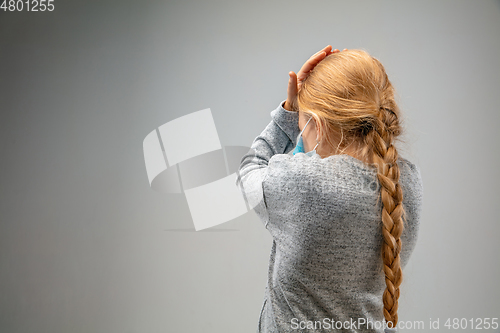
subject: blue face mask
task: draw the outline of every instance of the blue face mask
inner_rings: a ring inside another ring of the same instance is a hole
[[[294,155],[298,153],[303,153],[309,156],[312,156],[317,154],[316,151],[316,149],[319,144],[319,141],[313,149],[312,151],[306,153],[304,150],[304,146],[302,136],[302,134],[310,121],[311,121],[312,117],[307,121],[307,122],[303,129],[302,130],[299,134],[297,138],[297,144],[293,152],[293,156]]]

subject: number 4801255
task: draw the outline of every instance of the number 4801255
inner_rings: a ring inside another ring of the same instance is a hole
[[[24,0],[26,1],[20,0],[4,0],[0,6],[0,10],[7,11],[30,11],[34,12],[39,11],[43,12],[44,11],[54,11],[55,7],[54,6],[54,0]]]
[[[473,318],[469,319],[465,318],[448,318],[444,325],[446,327],[449,329],[483,329],[487,330],[491,328],[492,329],[497,329],[499,326],[498,322],[498,318]],[[470,321],[470,326],[469,324]]]

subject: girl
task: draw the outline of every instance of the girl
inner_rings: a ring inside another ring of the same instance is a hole
[[[399,155],[394,142],[402,133],[402,121],[400,111],[394,99],[394,90],[381,63],[363,50],[335,50],[329,45],[309,58],[297,74],[289,72],[288,98],[270,113],[272,120],[251,145],[251,150],[242,158],[236,182],[272,237],[267,286],[258,324],[259,332],[396,332],[402,271],[416,245],[423,192],[420,170],[416,165]]]

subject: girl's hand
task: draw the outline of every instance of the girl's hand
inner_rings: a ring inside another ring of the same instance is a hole
[[[302,83],[307,77],[312,69],[322,60],[328,55],[338,52],[340,52],[338,49],[332,50],[332,46],[328,45],[323,49],[319,51],[310,57],[305,63],[297,74],[292,71],[289,72],[289,79],[287,91],[287,99],[284,106],[285,110],[295,111],[297,95]],[[342,50],[346,51],[347,49]]]

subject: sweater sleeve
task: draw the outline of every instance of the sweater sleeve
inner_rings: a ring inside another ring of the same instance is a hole
[[[242,192],[249,207],[255,211],[264,224],[266,228],[269,221],[269,217],[265,200],[265,196],[263,190],[263,183],[268,173],[268,165],[270,160],[274,155],[281,154],[288,154],[296,145],[297,137],[300,131],[298,124],[299,112],[285,110],[283,106],[285,101],[282,101],[278,107],[270,113],[272,119],[260,135],[255,138],[252,144],[249,152],[242,157],[237,174],[236,184]]]

